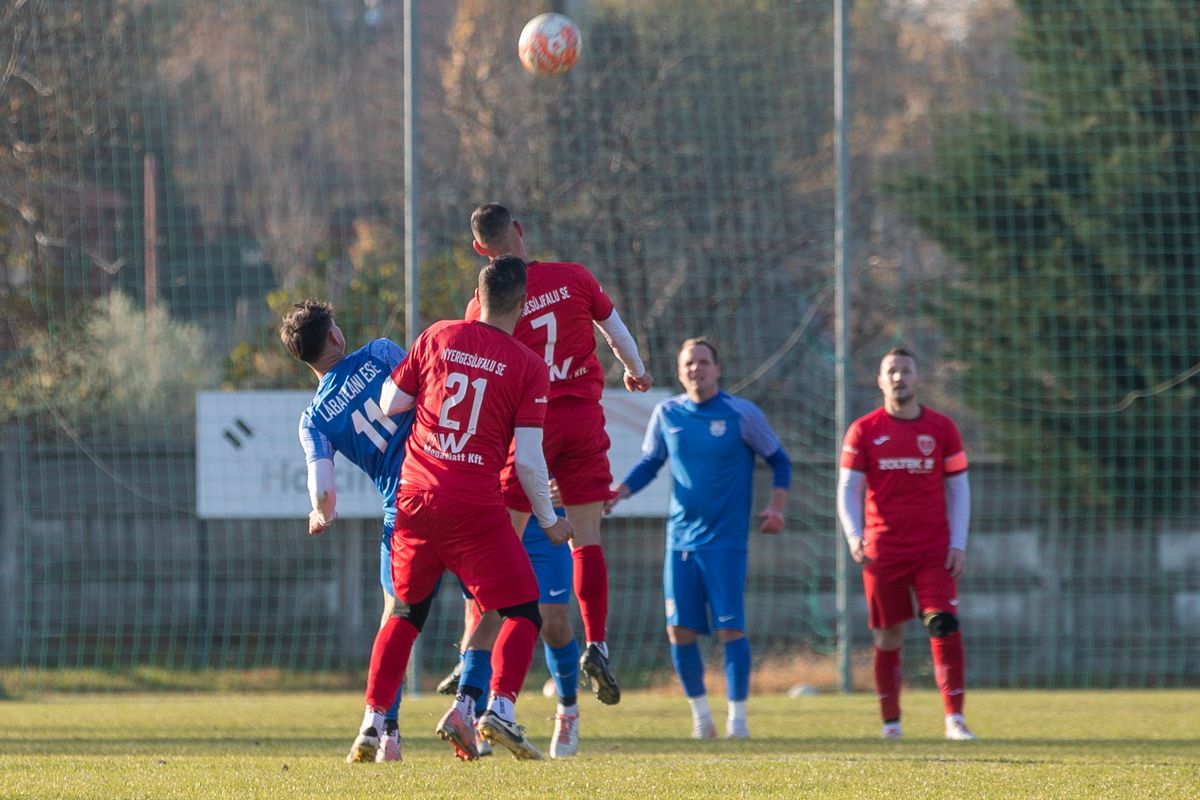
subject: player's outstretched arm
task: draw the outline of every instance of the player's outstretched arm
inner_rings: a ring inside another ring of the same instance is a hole
[[[653,378],[646,370],[640,357],[636,342],[614,308],[609,317],[596,323],[609,346],[625,368],[623,381],[627,391],[648,391],[654,384]]]
[[[611,490],[612,494],[608,499],[603,502],[603,513],[606,515],[610,514],[616,505],[621,501],[631,496],[632,492],[629,486],[624,483],[620,483]]]
[[[415,405],[415,397],[400,389],[393,379],[384,380],[380,396],[379,405],[387,416],[394,416],[409,410]]]

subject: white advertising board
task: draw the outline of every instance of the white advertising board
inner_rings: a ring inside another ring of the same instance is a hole
[[[306,518],[309,509],[304,458],[297,434],[299,416],[313,396],[306,391],[254,391],[250,392],[200,392],[197,396],[197,517],[211,519]],[[653,407],[670,393],[662,389],[639,395],[612,389],[603,398],[611,446],[610,459],[614,479],[619,480],[640,457],[643,434]],[[334,459],[339,516],[350,518],[379,518],[382,512],[382,500],[371,479],[339,455]],[[666,515],[670,483],[665,466],[657,479],[639,494],[617,506],[615,515],[661,517]]]

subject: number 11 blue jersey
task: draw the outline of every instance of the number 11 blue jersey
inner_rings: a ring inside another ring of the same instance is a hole
[[[407,439],[413,422],[414,410],[389,418],[378,405],[380,394],[393,369],[405,358],[406,352],[390,340],[378,339],[347,355],[322,377],[312,401],[300,417],[299,435],[308,464],[320,459],[332,459],[336,451],[363,470],[374,482],[383,497],[385,514],[394,514],[396,492]]]

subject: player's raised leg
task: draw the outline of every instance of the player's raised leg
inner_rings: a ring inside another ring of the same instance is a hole
[[[567,505],[567,512],[575,526],[575,537],[571,542],[573,565],[573,583],[584,625],[586,646],[579,665],[591,684],[593,692],[600,702],[611,705],[620,702],[620,689],[610,665],[607,638],[608,590],[609,586],[606,560],[601,543],[600,522],[603,515],[603,506],[600,501],[581,505]]]

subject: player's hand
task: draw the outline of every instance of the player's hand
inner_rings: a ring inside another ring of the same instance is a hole
[[[631,491],[627,485],[622,483],[613,489],[610,497],[603,502],[603,514],[607,515],[611,514],[614,507],[622,500],[627,498],[631,495]]]
[[[565,543],[574,537],[575,530],[570,520],[565,517],[559,517],[554,525],[544,529],[545,533],[553,545],[560,545]]]
[[[854,562],[863,565],[871,563],[871,559],[865,554],[865,540],[862,538],[857,538],[850,546],[850,554]]]
[[[323,522],[320,513],[316,510],[312,510],[309,515],[308,526],[308,532],[310,536],[315,536],[319,535],[332,526],[334,520],[330,519]]]
[[[654,380],[648,371],[637,377],[632,376],[629,372],[625,372],[623,378],[624,384],[626,389],[631,392],[647,392],[654,384]]]
[[[945,561],[945,567],[949,572],[951,578],[957,579],[965,572],[966,564],[966,556],[964,551],[956,548],[950,548]]]
[[[552,477],[549,483],[549,485],[551,500],[554,507],[559,508],[563,506],[562,499],[557,482]]]
[[[757,515],[761,523],[759,530],[765,534],[777,534],[781,533],[784,527],[784,521],[782,513],[772,508],[768,507]]]

